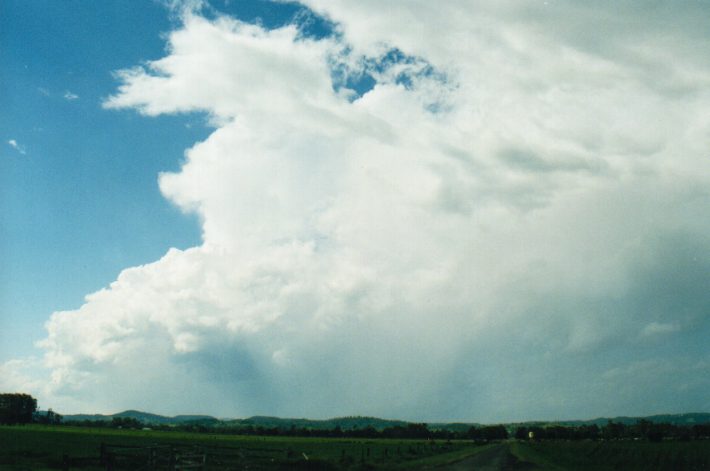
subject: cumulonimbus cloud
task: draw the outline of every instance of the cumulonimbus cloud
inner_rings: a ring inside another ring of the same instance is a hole
[[[505,2],[452,2],[432,8],[430,2],[388,2],[388,16],[372,14],[380,2],[311,2],[304,3],[334,22],[339,33],[321,38],[305,37],[295,25],[269,30],[222,16],[208,19],[190,11],[170,38],[166,57],[120,73],[119,91],[105,101],[106,108],[132,108],[145,115],[206,111],[216,131],[187,151],[181,171],[159,175],[160,191],[183,210],[200,215],[204,244],[184,251],[172,249],[159,261],[127,269],[108,288],[90,295],[79,310],[55,313],[47,323],[46,355],[40,366],[52,374],[40,393],[70,409],[141,407],[167,413],[201,411],[224,415],[270,414],[320,416],[370,414],[425,420],[454,418],[487,421],[707,408],[709,352],[700,339],[708,333],[710,255],[707,145],[710,66],[692,45],[694,30],[670,25],[664,42],[648,34],[659,25],[650,14],[630,29],[622,19],[610,20],[612,6],[584,7],[571,2],[550,2],[547,7]],[[372,75],[378,83],[362,94],[334,82],[337,73]],[[571,20],[582,37],[567,34]],[[652,376],[653,364],[669,374]],[[679,23],[693,15],[680,11]]]

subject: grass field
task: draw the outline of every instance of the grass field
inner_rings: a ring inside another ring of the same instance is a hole
[[[157,455],[163,454],[169,446],[175,451],[186,453],[194,446],[207,456],[205,470],[247,469],[254,470],[281,469],[425,469],[461,459],[485,448],[466,442],[436,442],[409,440],[301,438],[297,437],[269,437],[197,434],[174,432],[80,428],[76,427],[52,427],[30,425],[13,427],[0,426],[0,469],[13,471],[26,470],[55,470],[64,468],[64,455],[68,456],[68,469],[85,471],[104,470],[107,466],[99,464],[101,443],[109,444],[108,449],[117,451],[114,470],[136,470],[147,467],[150,451],[147,447],[155,446]],[[162,464],[159,460],[157,469],[167,469],[167,461]]]
[[[667,442],[655,443],[643,441],[619,441],[597,442],[590,441],[576,442],[555,441],[539,442],[515,442],[510,445],[511,452],[519,459],[535,465],[532,469],[555,470],[578,470],[582,471],[603,470],[671,470],[675,471],[690,470],[710,470],[710,441],[706,440],[685,442]]]
[[[710,440],[653,443],[642,441],[586,441],[576,442],[558,441],[528,442],[510,441],[487,445],[477,445],[463,441],[445,442],[413,440],[277,437],[196,434],[192,433],[63,427],[32,426],[0,426],[0,470],[17,471],[63,470],[100,471],[108,468],[99,463],[101,444],[108,444],[107,450],[115,453],[113,470],[170,469],[166,460],[154,459],[155,466],[150,467],[150,446],[155,452],[154,458],[190,453],[194,450],[207,457],[203,470],[277,470],[281,469],[312,470],[357,470],[480,469],[507,469],[514,463],[513,469],[602,471],[607,470],[710,470]]]

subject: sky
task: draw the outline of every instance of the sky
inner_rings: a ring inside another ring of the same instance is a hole
[[[707,28],[708,1],[503,1],[345,0],[79,1],[3,0],[0,7],[0,390],[28,392],[59,413],[111,413],[131,408],[169,415],[200,412],[226,418],[260,415],[319,418],[366,414],[407,420],[495,422],[710,411],[710,113],[710,34]]]

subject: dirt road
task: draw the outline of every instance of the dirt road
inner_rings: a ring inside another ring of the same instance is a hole
[[[451,471],[501,471],[524,470],[532,471],[538,468],[532,463],[521,461],[510,452],[509,444],[501,443],[501,444],[481,452],[475,455],[455,463],[450,464],[436,469]]]

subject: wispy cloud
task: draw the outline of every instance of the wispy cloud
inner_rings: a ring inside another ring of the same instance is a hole
[[[11,139],[7,141],[8,144],[18,152],[21,154],[25,155],[26,153],[26,148],[22,145],[18,143],[15,139]]]

